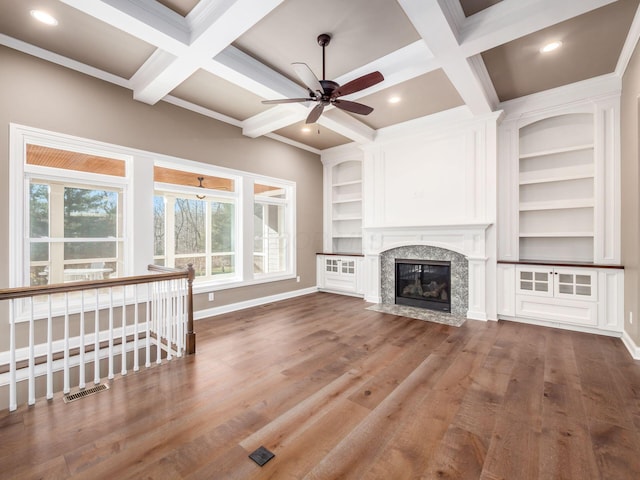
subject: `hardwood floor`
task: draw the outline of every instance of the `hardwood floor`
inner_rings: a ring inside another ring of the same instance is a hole
[[[198,354],[112,381],[111,390],[65,405],[58,394],[53,402],[40,401],[33,407],[0,413],[0,478],[165,479],[481,479],[485,480],[570,479],[632,480],[640,473],[640,362],[632,360],[619,339],[506,322],[468,322],[458,328],[369,311],[361,299],[320,293],[196,322]],[[247,455],[262,444],[277,455],[260,468]]]

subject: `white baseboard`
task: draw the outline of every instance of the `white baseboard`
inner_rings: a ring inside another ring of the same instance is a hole
[[[633,358],[640,361],[640,346],[636,345],[633,340],[625,330],[622,336],[622,340],[627,349]]]
[[[249,300],[207,309],[201,310],[194,312],[194,320],[199,320],[222,314],[262,305],[269,303],[314,293],[318,291],[317,287],[309,287],[311,288],[302,289],[284,293]]]

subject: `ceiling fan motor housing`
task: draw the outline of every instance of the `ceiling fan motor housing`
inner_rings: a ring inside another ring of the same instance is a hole
[[[329,45],[331,39],[331,35],[326,33],[325,33],[318,35],[317,40],[318,44],[322,47]]]

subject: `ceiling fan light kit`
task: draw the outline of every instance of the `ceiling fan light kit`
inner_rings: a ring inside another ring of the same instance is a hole
[[[266,100],[261,103],[266,104],[298,103],[307,102],[316,102],[304,123],[308,124],[315,123],[322,114],[326,106],[332,105],[346,111],[366,116],[372,112],[373,108],[363,104],[347,100],[342,100],[338,98],[347,95],[366,89],[383,81],[384,77],[378,70],[357,78],[341,86],[337,82],[325,79],[325,48],[329,45],[331,38],[330,34],[324,33],[317,37],[318,45],[323,48],[322,67],[323,72],[322,81],[318,79],[311,69],[304,63],[297,62],[292,64],[295,72],[308,89],[309,96],[305,98],[299,98],[272,100]]]

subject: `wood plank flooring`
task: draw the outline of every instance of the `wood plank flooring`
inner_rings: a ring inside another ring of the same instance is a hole
[[[619,339],[507,322],[467,322],[459,328],[364,310],[367,304],[358,298],[319,293],[196,322],[198,354],[113,381],[108,391],[65,405],[60,397],[12,412],[0,412],[0,478],[5,479],[307,479],[480,479],[484,480],[573,479],[631,480],[640,478],[640,362],[632,360]],[[248,458],[249,453],[263,444],[277,456],[261,468]]]

